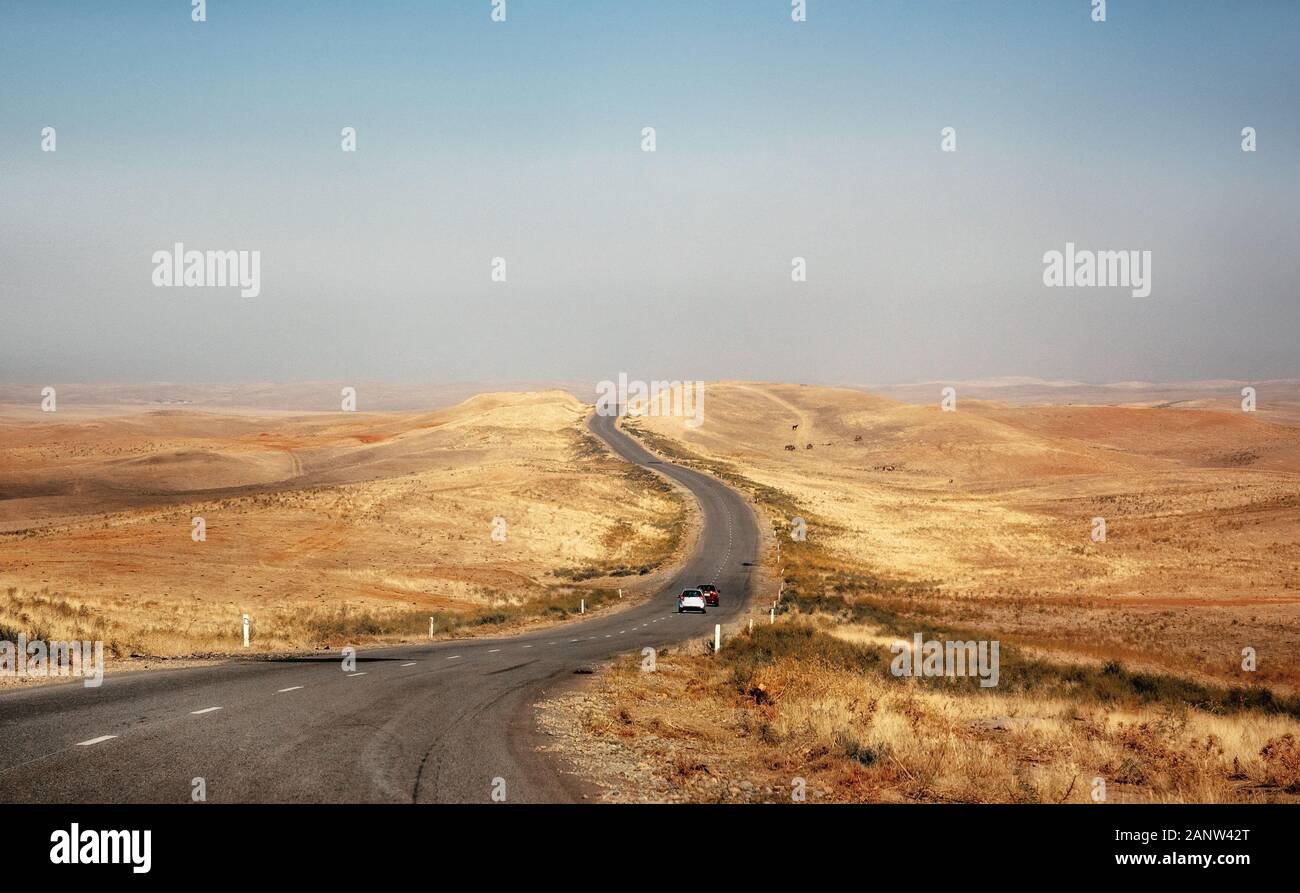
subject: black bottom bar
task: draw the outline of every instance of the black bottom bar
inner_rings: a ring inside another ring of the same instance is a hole
[[[630,883],[667,883],[663,870],[709,872],[676,876],[698,883],[712,877],[734,881],[737,875],[771,879],[773,870],[819,873],[846,868],[868,880],[934,871],[934,878],[969,870],[1000,878],[1030,877],[1041,869],[1157,875],[1195,870],[1226,879],[1259,867],[1276,871],[1292,862],[1296,806],[971,806],[963,805],[559,806],[491,805],[469,806],[282,805],[278,806],[195,804],[191,806],[9,806],[3,860],[12,877],[40,875],[114,878],[128,883],[204,878],[227,884],[281,880],[302,884],[372,881],[398,873],[450,882],[456,872],[490,881],[580,877]],[[148,872],[135,872],[144,863],[145,837],[100,833],[148,830]],[[96,852],[118,864],[84,864]],[[70,842],[75,825],[79,844],[74,865]]]

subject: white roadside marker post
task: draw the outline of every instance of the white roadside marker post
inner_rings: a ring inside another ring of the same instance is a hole
[[[714,653],[717,654],[720,650],[721,634],[720,632],[721,628],[720,624],[715,624]]]
[[[775,608],[773,607],[770,611],[770,625],[774,624]]]
[[[248,614],[242,614],[243,647],[249,647],[249,637],[250,619]]]
[[[618,597],[620,600],[623,596],[623,591],[620,587],[618,590]]]
[[[749,619],[748,627],[748,631],[752,633],[753,627],[753,619],[752,615]]]
[[[435,619],[433,616],[430,616],[429,621],[429,638],[434,638]]]
[[[580,600],[580,614],[585,614],[585,599]]]

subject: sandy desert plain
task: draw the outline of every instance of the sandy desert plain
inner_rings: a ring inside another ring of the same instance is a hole
[[[694,642],[664,651],[653,674],[624,659],[541,707],[539,719],[558,757],[603,788],[605,800],[786,801],[801,778],[809,801],[1092,802],[1102,782],[1107,802],[1300,800],[1300,383],[1258,382],[1259,411],[1241,412],[1238,383],[1097,386],[1005,380],[959,384],[956,412],[939,411],[939,384],[867,390],[742,382],[709,383],[702,427],[661,415],[626,419],[624,429],[663,454],[722,476],[747,494],[784,544],[764,559],[785,581],[775,624],[767,624],[771,593],[758,593],[753,632],[738,626],[718,656]],[[468,635],[572,618],[581,598],[594,610],[617,609],[616,588],[647,593],[663,583],[692,540],[690,501],[656,476],[613,459],[584,429],[590,406],[563,389],[501,394],[460,387],[416,398],[440,409],[400,410],[413,393],[397,392],[375,412],[303,411],[304,396],[204,388],[158,403],[156,390],[63,389],[55,414],[0,389],[0,638],[103,639],[113,671],[240,653],[240,615],[252,615],[254,653],[423,638],[433,615],[438,635]],[[968,679],[900,679],[889,673],[890,644],[915,635],[1001,642],[1000,684],[983,689]],[[193,517],[205,519],[206,541],[191,539]],[[806,540],[789,537],[794,518],[805,520]],[[1091,538],[1097,516],[1108,525],[1104,543]],[[1255,671],[1242,669],[1244,648],[1258,655]],[[505,541],[493,539],[495,517],[505,518]]]

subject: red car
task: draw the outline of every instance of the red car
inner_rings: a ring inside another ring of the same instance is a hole
[[[719,592],[715,584],[701,584],[696,587],[702,592],[708,606],[719,606]]]

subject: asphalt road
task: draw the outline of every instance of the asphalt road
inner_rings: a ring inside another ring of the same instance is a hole
[[[508,802],[568,802],[590,789],[537,752],[533,704],[545,693],[573,680],[575,670],[612,656],[711,635],[715,623],[731,620],[745,609],[760,542],[753,514],[738,494],[712,477],[658,460],[616,429],[611,418],[593,417],[590,428],[625,459],[658,470],[685,485],[697,497],[704,522],[696,548],[673,583],[634,607],[518,636],[449,641],[360,651],[354,675],[343,671],[338,654],[311,655],[287,660],[234,662],[218,666],[109,676],[97,690],[77,682],[31,688],[0,695],[0,802],[190,802],[193,779],[203,778],[208,802],[489,802],[495,778],[503,778]],[[705,615],[675,614],[675,595],[682,587],[714,581],[722,592],[722,604]]]

